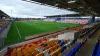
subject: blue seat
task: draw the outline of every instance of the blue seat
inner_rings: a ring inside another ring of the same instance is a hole
[[[57,43],[60,43],[62,41],[60,40],[59,39]]]
[[[77,52],[81,46],[82,44],[83,43],[79,43],[75,48],[75,52]]]
[[[72,45],[78,40],[76,39],[74,40],[72,40],[71,45]]]
[[[95,56],[97,52],[98,46],[99,45],[98,42],[95,44],[94,50],[93,48],[92,56]]]
[[[61,44],[62,47],[65,43],[63,41],[59,44]]]
[[[99,44],[96,56],[99,56],[100,54],[100,44]]]
[[[48,46],[48,44],[44,44],[44,47]]]
[[[90,32],[88,35],[88,38],[91,38],[92,34]]]
[[[79,49],[81,47],[82,43],[78,43],[70,52],[67,52],[69,53],[64,56],[74,56]]]
[[[61,50],[62,48],[61,53],[65,51],[64,50],[68,47],[65,46],[63,46],[62,45]]]

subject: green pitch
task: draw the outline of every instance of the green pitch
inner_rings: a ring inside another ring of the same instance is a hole
[[[34,35],[43,33],[53,31],[57,31],[57,30],[65,28],[65,27],[70,28],[77,26],[79,26],[79,24],[63,23],[51,22],[37,21],[20,21],[16,22],[13,22],[9,31],[6,39],[5,40],[4,44],[6,45],[19,42],[25,40],[25,37]]]

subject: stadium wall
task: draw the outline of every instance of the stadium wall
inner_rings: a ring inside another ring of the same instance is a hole
[[[4,49],[0,51],[0,56],[5,56],[6,51],[7,53],[8,47],[4,48]]]

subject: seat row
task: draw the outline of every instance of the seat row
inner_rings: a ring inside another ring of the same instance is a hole
[[[92,54],[91,56],[100,56],[100,40],[99,38],[96,42],[96,44],[95,44],[93,49]]]
[[[38,44],[30,43],[26,45],[21,46],[13,49],[12,50],[10,54],[7,56],[33,56],[31,55],[35,56],[48,49],[49,51],[49,53],[51,53],[55,50],[59,48],[60,46],[64,45],[67,41],[62,40],[60,41],[62,42],[58,42],[61,40],[53,40],[48,41],[44,40],[46,41],[41,42],[41,44]]]
[[[64,53],[64,51],[69,45],[73,45],[77,40],[76,39],[71,42],[66,41],[68,40],[43,40],[42,43],[39,39],[40,43],[41,44],[37,44],[35,43],[39,41],[29,43],[24,45],[19,46],[15,48],[13,48],[9,54],[6,55],[9,56],[46,56],[46,55],[50,56],[48,55],[53,56],[59,56],[63,51]]]
[[[26,53],[29,49],[31,52],[33,50],[33,52],[38,45],[39,44],[43,41],[47,41],[47,39],[39,39],[41,40],[37,40],[33,42],[27,44],[21,45],[17,47],[13,48],[9,48],[8,52],[7,53],[8,56],[9,56],[13,55],[11,56],[17,55],[17,51],[20,52],[24,51],[22,52],[26,51]],[[31,50],[31,49],[32,49],[32,50]]]
[[[83,37],[81,36],[87,35],[85,34],[89,33],[88,36],[88,38],[90,38],[100,26],[97,24],[92,27],[84,31],[80,36],[81,39]],[[96,28],[96,29],[95,30],[95,28]]]
[[[5,21],[0,21],[0,27],[3,28],[7,26],[8,25],[8,21],[4,20]]]
[[[0,22],[0,31],[2,31],[2,29],[6,28],[9,22],[10,21],[2,20]]]
[[[65,51],[67,47],[69,47],[74,44],[77,40],[75,40],[77,39],[73,40],[70,42],[68,42],[60,40],[57,41],[57,44],[52,47],[51,47],[48,49],[38,54],[37,56],[61,56],[64,51]]]
[[[64,51],[67,47],[70,43],[71,45],[71,42],[66,43],[65,41],[59,40],[58,40],[56,45],[55,45],[44,51],[36,55],[37,56],[61,56],[61,53],[64,52]]]
[[[96,26],[88,35],[88,38],[91,38],[94,33],[98,30],[100,26]]]

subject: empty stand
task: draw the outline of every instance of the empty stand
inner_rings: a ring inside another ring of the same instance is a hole
[[[6,28],[9,22],[9,21],[4,20],[0,20],[0,32],[5,28]]]

